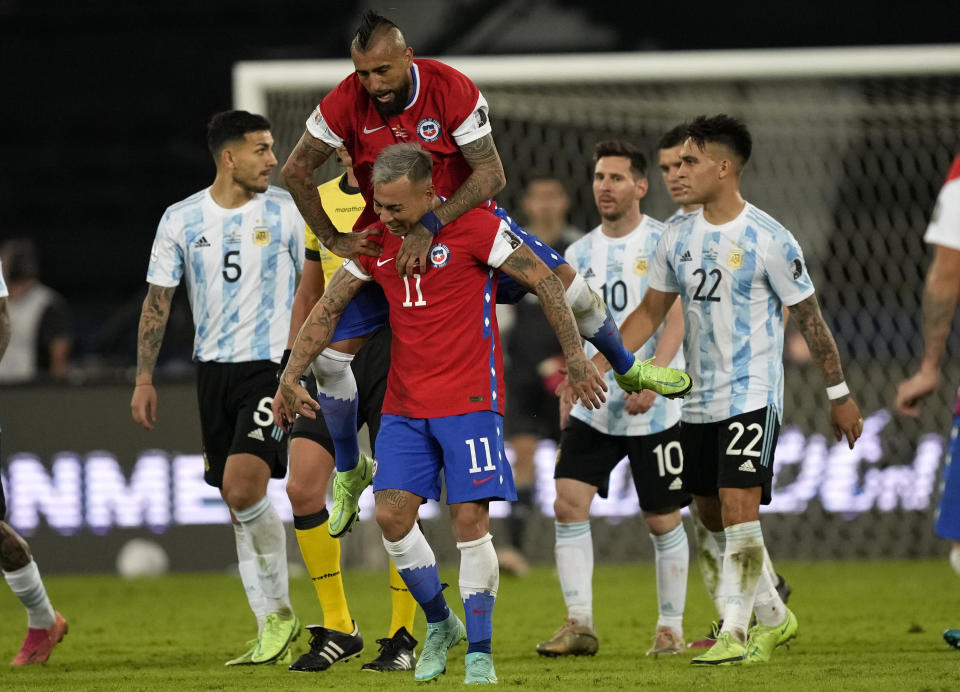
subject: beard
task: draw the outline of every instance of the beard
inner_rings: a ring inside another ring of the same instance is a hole
[[[401,114],[404,110],[407,104],[410,89],[409,85],[404,85],[403,87],[389,91],[393,94],[393,99],[385,103],[380,101],[376,97],[371,96],[376,110],[385,118],[394,117]]]

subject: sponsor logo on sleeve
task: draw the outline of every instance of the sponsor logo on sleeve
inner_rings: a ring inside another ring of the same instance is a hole
[[[799,279],[803,272],[803,266],[801,261],[797,257],[792,261],[793,269],[793,276],[794,280]]]
[[[477,126],[478,129],[483,127],[487,124],[488,120],[488,116],[485,109],[481,109],[476,110],[474,114]]]

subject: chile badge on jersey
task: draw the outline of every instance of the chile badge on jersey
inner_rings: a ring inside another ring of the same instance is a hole
[[[285,190],[271,186],[238,208],[226,209],[216,204],[207,188],[168,208],[160,221],[151,253],[147,276],[148,284],[174,288],[185,277],[195,328],[193,359],[202,362],[236,363],[263,360],[279,361],[286,344],[297,275],[302,271],[304,259],[304,222],[291,197]]]
[[[680,295],[684,316],[684,352],[688,370],[697,385],[683,401],[681,419],[689,423],[706,423],[722,421],[740,414],[773,406],[779,418],[782,412],[783,384],[783,305],[794,305],[815,293],[801,251],[793,235],[772,217],[748,203],[736,218],[720,226],[708,223],[701,210],[688,214],[665,227],[650,265],[649,288]]]
[[[523,242],[501,219],[484,210],[474,209],[442,228],[436,236],[428,256],[426,272],[404,277],[398,276],[394,260],[403,240],[380,225],[383,252],[379,257],[362,256],[355,262],[349,261],[343,266],[360,279],[380,283],[389,304],[390,323],[393,333],[390,371],[382,412],[409,418],[440,418],[481,411],[491,411],[502,414],[504,403],[503,365],[495,308],[497,269]]]
[[[431,153],[434,161],[433,180],[438,195],[450,196],[471,173],[472,169],[459,148],[491,132],[486,101],[474,83],[459,71],[435,60],[415,59],[411,67],[412,85],[408,103],[399,115],[387,118],[381,115],[355,72],[345,79],[323,99],[306,123],[307,132],[332,147],[345,146],[351,155],[355,174],[367,204],[354,227],[363,230],[379,221],[372,208],[372,166],[382,149],[396,143],[415,142]]]

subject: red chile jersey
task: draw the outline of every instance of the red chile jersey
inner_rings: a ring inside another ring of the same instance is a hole
[[[371,179],[374,161],[382,149],[395,143],[416,142],[433,155],[433,181],[438,195],[449,197],[473,171],[461,152],[460,147],[491,133],[486,101],[474,83],[460,72],[436,60],[416,59],[411,67],[412,85],[408,104],[400,115],[389,118],[381,116],[356,74],[352,73],[324,98],[306,123],[306,129],[311,135],[332,147],[345,146],[353,160],[353,168],[367,206],[355,223],[354,229],[364,229],[379,221],[372,209],[372,188]]]
[[[383,251],[380,257],[362,256],[356,262],[348,261],[343,266],[360,279],[380,283],[390,308],[390,324],[393,332],[390,368],[382,412],[412,418],[437,418],[482,411],[504,412],[503,363],[495,310],[498,267],[523,243],[501,219],[484,210],[474,208],[441,229],[430,250],[427,271],[422,275],[399,278],[394,260],[403,240],[380,225]]]

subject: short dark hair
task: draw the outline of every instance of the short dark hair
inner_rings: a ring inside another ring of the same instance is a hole
[[[746,164],[752,152],[752,138],[746,126],[743,122],[724,114],[719,114],[712,117],[701,115],[694,119],[687,127],[686,134],[701,149],[709,142],[721,144],[731,149],[741,160],[741,165]]]
[[[381,150],[375,161],[371,178],[371,184],[376,185],[393,182],[405,176],[413,183],[418,183],[432,179],[433,160],[431,154],[425,150],[417,142],[405,142],[390,145]]]
[[[658,150],[674,148],[682,144],[687,136],[687,130],[689,126],[687,123],[680,123],[663,134],[658,141],[657,146]]]
[[[207,142],[209,150],[216,160],[225,144],[235,141],[242,140],[247,133],[270,130],[271,126],[269,122],[265,117],[242,110],[233,110],[216,113],[210,120],[207,126]]]
[[[399,29],[392,21],[372,10],[367,10],[363,15],[359,26],[351,42],[351,50],[355,50],[363,54],[370,49],[373,36],[380,30]]]
[[[635,178],[645,178],[647,174],[647,160],[641,151],[632,144],[624,140],[603,140],[595,144],[593,155],[594,164],[602,158],[613,156],[628,158],[630,162],[630,168]]]

